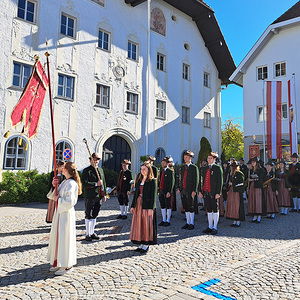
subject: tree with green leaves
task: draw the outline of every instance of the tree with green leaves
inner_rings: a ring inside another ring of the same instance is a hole
[[[222,133],[221,131],[222,139],[222,156],[228,161],[231,157],[235,157],[236,159],[237,160],[244,156],[244,134],[241,123],[235,118],[229,116],[222,125]]]
[[[212,150],[211,146],[208,140],[204,137],[202,137],[200,141],[200,148],[198,156],[197,164],[199,167],[200,162],[204,159],[206,159],[208,155]]]

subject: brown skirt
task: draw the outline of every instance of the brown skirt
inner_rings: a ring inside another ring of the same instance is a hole
[[[231,186],[227,194],[227,198],[225,216],[227,219],[236,220],[245,220],[244,205],[243,200],[243,196],[242,194],[237,192],[233,192],[233,190]]]
[[[48,207],[47,211],[46,220],[47,223],[52,223],[52,221],[55,209],[56,202],[53,200],[49,199]]]
[[[264,189],[264,194],[266,201],[266,212],[269,214],[277,213],[279,212],[278,205],[275,194],[273,191],[271,186],[268,186],[268,187]]]
[[[285,181],[283,180],[279,180],[278,183],[278,203],[279,207],[291,207],[291,203],[290,194],[288,190],[285,185]]]
[[[248,214],[253,215],[259,215],[263,214],[263,208],[262,189],[260,188],[254,188],[254,184],[253,181],[250,185],[248,199]]]
[[[155,214],[156,212],[151,209],[142,209],[142,196],[138,196],[136,207],[134,209],[131,227],[130,236],[130,240],[135,244],[157,244],[157,235],[156,224],[155,219],[156,221]],[[149,211],[153,211],[153,215],[149,215]]]

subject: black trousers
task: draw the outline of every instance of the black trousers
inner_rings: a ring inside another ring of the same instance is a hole
[[[186,213],[187,212],[191,212],[191,213],[195,212],[195,202],[193,197],[192,199],[191,193],[187,192],[186,190],[182,190],[181,193],[181,198],[183,207]]]
[[[164,192],[160,190],[159,193],[159,197],[160,205],[162,209],[171,209],[171,196],[168,198],[167,198],[165,193]]]
[[[85,198],[85,219],[94,219],[97,217],[101,207],[102,203],[102,198],[95,197],[97,198]]]
[[[216,198],[210,193],[208,193],[204,192],[204,207],[208,213],[213,213],[211,212],[217,213],[219,210],[218,203],[218,199],[214,199]]]
[[[119,192],[118,195],[118,199],[120,206],[124,206],[122,205],[128,206],[129,200],[127,193]]]

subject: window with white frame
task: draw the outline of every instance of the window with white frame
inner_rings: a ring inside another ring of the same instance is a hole
[[[127,97],[126,110],[127,112],[136,113],[137,115],[138,111],[138,94],[130,93],[132,92],[127,92]]]
[[[25,147],[27,143],[25,139],[22,136],[21,146],[20,144],[19,146],[19,140],[21,137],[19,136],[13,136],[6,142],[5,147],[4,168],[4,169],[19,170],[25,170],[27,166],[27,163],[28,155]]]
[[[257,67],[257,80],[263,80],[268,78],[268,67],[266,66],[260,66],[262,67]]]
[[[286,63],[284,62],[279,62],[281,63],[276,63],[275,66],[275,77],[285,76],[286,74]]]
[[[183,79],[188,80],[190,80],[190,66],[186,64],[183,64]]]
[[[64,141],[59,141],[56,145],[56,160],[58,161],[65,160],[63,154],[63,153],[66,149],[70,149],[73,153],[73,150],[71,144],[69,142],[62,140]],[[72,156],[73,158],[74,154],[74,152]],[[70,161],[72,161],[72,157],[71,160],[67,160]]]
[[[32,71],[32,66],[24,64],[18,62],[14,62],[13,65],[14,65],[13,74],[13,81],[12,85],[15,87],[24,88],[26,85],[31,75]]]
[[[61,17],[61,26],[60,33],[73,38],[75,37],[75,19],[71,17],[64,14],[62,14]]]
[[[74,99],[74,84],[75,78],[73,77],[61,74],[59,74],[58,77],[58,96],[69,99]]]
[[[33,23],[34,21],[35,23],[35,9],[36,3],[32,1],[24,0],[18,0],[18,6],[17,17]]]
[[[265,104],[264,115],[263,114],[263,106],[257,106],[257,122],[262,122],[267,120],[267,107]],[[287,103],[282,103],[281,118],[283,119],[287,119],[288,117],[288,108]]]
[[[109,108],[110,106],[110,87],[105,85],[97,84],[96,89],[96,104],[102,107]]]
[[[137,44],[130,41],[128,41],[128,58],[132,59],[133,60],[137,60],[137,52],[138,48]]]
[[[163,159],[166,155],[165,150],[162,148],[160,147],[156,149],[155,155],[157,164],[160,164]]]
[[[188,107],[182,106],[182,123],[189,124],[190,124],[190,108]]]
[[[162,119],[166,119],[166,102],[161,100],[156,100],[156,117]]]
[[[204,127],[209,128],[211,128],[211,113],[205,112],[204,113]]]
[[[158,53],[157,54],[157,69],[163,71],[167,70],[165,68],[166,59],[165,55]]]
[[[203,81],[203,85],[208,88],[210,87],[210,74],[206,72],[204,72]]]
[[[104,50],[110,51],[110,33],[101,29],[99,29],[98,40],[98,47]]]
[[[287,103],[282,103],[282,119],[287,119],[288,117]]]

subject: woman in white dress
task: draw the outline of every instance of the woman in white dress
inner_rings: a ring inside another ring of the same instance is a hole
[[[77,202],[78,196],[82,193],[82,188],[80,178],[76,168],[75,164],[71,162],[67,162],[63,168],[62,172],[66,179],[58,186],[58,194],[54,199],[56,202],[56,208],[53,217],[47,258],[51,265],[50,271],[55,272],[55,275],[62,275],[70,271],[77,262],[76,253],[76,220],[74,207]],[[53,182],[55,185],[55,178]]]

